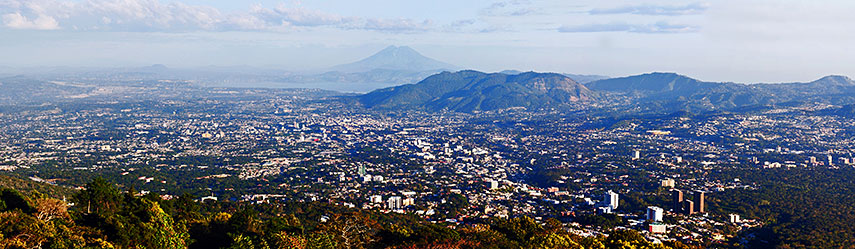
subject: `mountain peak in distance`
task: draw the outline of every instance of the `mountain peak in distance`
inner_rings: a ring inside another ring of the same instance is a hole
[[[365,72],[375,70],[385,70],[408,71],[418,72],[425,71],[433,71],[454,70],[459,67],[450,64],[426,57],[410,47],[404,46],[390,46],[373,55],[359,61],[352,63],[340,65],[331,68],[331,71],[348,72]]]
[[[840,75],[829,75],[812,82],[810,83],[815,84],[829,85],[840,86],[851,86],[855,85],[855,81],[846,76]]]

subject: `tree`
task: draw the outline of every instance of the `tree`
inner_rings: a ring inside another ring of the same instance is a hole
[[[122,198],[117,187],[103,178],[99,177],[96,178],[85,186],[86,189],[76,194],[73,198],[77,206],[82,208],[85,207],[87,213],[94,213],[103,217],[106,217],[118,211],[120,207]]]
[[[0,211],[15,210],[19,210],[24,213],[30,213],[34,210],[29,203],[28,198],[24,196],[16,190],[3,188],[4,189],[0,189]]]
[[[184,230],[183,226],[176,226],[171,217],[162,210],[157,203],[146,199],[138,198],[131,199],[129,205],[109,221],[117,227],[117,241],[128,247],[160,249],[183,248],[187,248],[186,241],[189,236]]]
[[[373,237],[377,232],[378,229],[376,221],[367,217],[361,213],[358,212],[354,213],[334,214],[329,220],[321,224],[319,229],[323,234],[327,234],[332,236],[334,240],[338,242],[342,248],[365,248],[366,245],[374,241]]]
[[[48,222],[56,218],[68,218],[67,207],[66,203],[60,200],[47,198],[37,199],[35,204],[36,218],[44,222]]]

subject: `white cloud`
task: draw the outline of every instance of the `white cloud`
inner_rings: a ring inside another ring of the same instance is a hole
[[[402,18],[397,19],[368,19],[365,24],[363,28],[369,30],[382,31],[386,32],[401,33],[427,31],[433,26],[430,20],[425,20],[420,22],[410,19]]]
[[[15,13],[6,14],[2,16],[3,23],[6,27],[14,29],[25,29],[46,30],[50,30],[59,29],[59,25],[57,21],[52,17],[43,15],[38,15],[35,19],[31,20],[25,16],[17,12]]]
[[[642,24],[644,25],[621,23],[597,24],[574,25],[570,26],[564,25],[557,30],[564,33],[576,33],[599,32],[620,32],[643,33],[691,33],[699,31],[698,27],[687,25],[677,25],[664,22],[658,22],[653,24]]]
[[[524,16],[534,14],[539,12],[539,10],[535,8],[531,7],[531,2],[522,0],[514,0],[510,1],[506,1],[496,2],[481,10],[481,14],[487,16]]]
[[[694,15],[703,14],[709,7],[709,5],[705,3],[694,3],[686,5],[678,6],[654,5],[634,5],[611,8],[599,8],[593,9],[588,13],[594,15],[617,14],[653,15],[679,16],[677,15]]]
[[[353,16],[347,16],[294,6],[282,4],[272,8],[266,8],[259,5],[252,5],[249,11],[224,13],[214,7],[198,5],[190,5],[178,2],[164,3],[158,0],[87,0],[83,1],[65,0],[7,0],[0,3],[0,12],[6,27],[18,29],[48,29],[69,28],[73,30],[129,31],[134,32],[157,31],[163,32],[208,31],[233,31],[237,30],[266,31],[287,31],[299,28],[327,27],[368,30],[384,32],[422,32],[432,30],[431,20],[420,21],[404,18],[369,18]]]

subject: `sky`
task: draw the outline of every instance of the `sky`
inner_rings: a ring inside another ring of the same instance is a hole
[[[466,68],[485,71],[497,71],[509,69],[622,76],[651,72],[675,72],[708,81],[755,83],[808,81],[832,74],[855,76],[855,14],[855,0],[719,0],[697,1],[653,0],[517,0],[503,1],[481,0],[306,0],[298,1],[242,0],[0,0],[0,67],[120,67],[162,64],[177,68],[244,65],[297,71],[321,69],[362,59],[390,45],[409,46],[430,57]]]

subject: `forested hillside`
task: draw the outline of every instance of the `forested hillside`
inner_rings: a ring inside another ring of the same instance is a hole
[[[633,230],[613,230],[610,236],[581,237],[569,232],[556,219],[540,223],[525,216],[509,219],[495,219],[479,224],[453,226],[430,223],[413,216],[370,212],[320,203],[307,203],[248,205],[237,203],[221,202],[205,204],[195,201],[192,196],[184,195],[171,200],[164,200],[155,194],[139,195],[132,189],[123,192],[115,185],[99,177],[86,185],[86,189],[73,195],[74,206],[68,207],[66,202],[35,193],[27,195],[6,187],[0,191],[0,248],[692,248],[678,242],[652,243]]]

